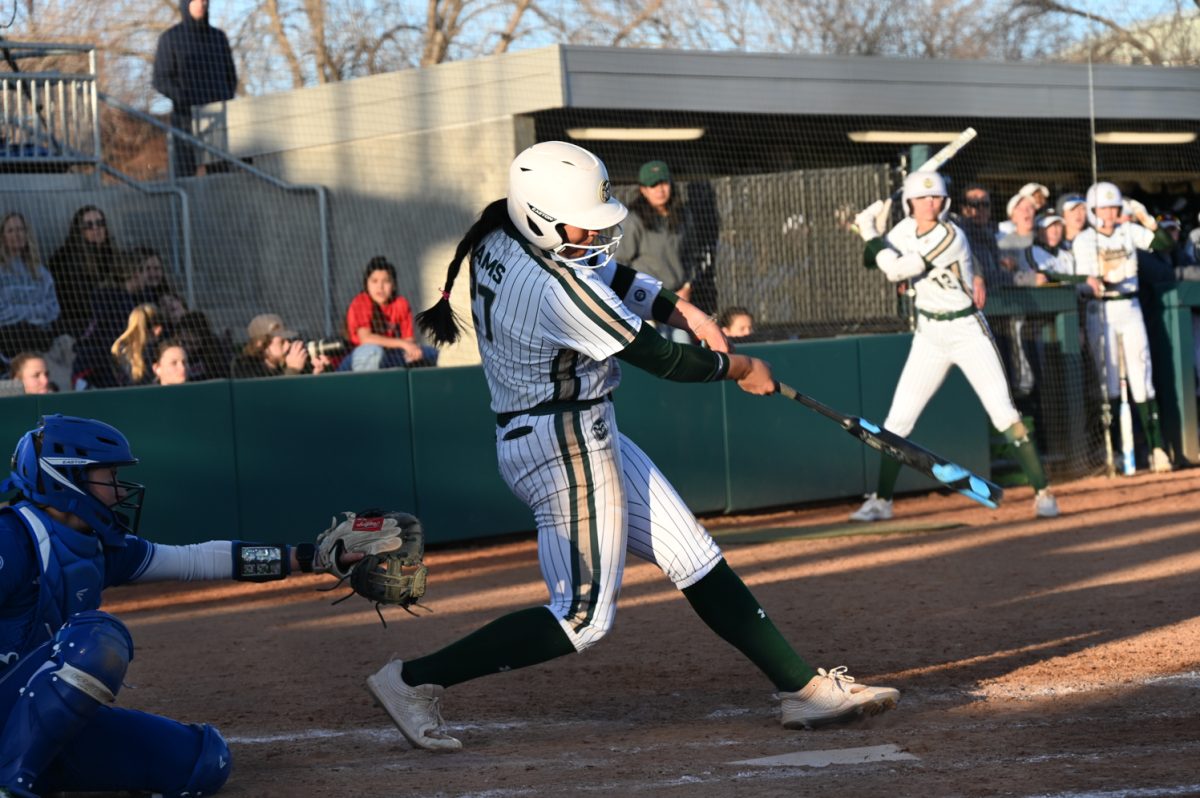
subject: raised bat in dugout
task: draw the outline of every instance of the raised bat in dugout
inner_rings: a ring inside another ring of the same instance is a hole
[[[847,415],[835,410],[781,382],[776,382],[777,392],[814,410],[835,421],[847,432],[900,463],[937,480],[946,486],[990,508],[996,508],[1003,497],[1002,487],[932,452],[865,419]]]
[[[967,127],[955,139],[947,144],[917,168],[915,172],[934,172],[951,159],[965,146],[977,136],[977,131],[971,127]],[[890,197],[893,203],[901,197],[903,188],[897,188]],[[857,226],[851,223],[850,230],[857,233]]]

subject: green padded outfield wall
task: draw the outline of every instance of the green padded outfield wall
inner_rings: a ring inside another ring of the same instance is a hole
[[[733,512],[859,494],[863,489],[862,444],[823,416],[781,396],[752,396],[740,390],[734,383],[722,384],[725,395],[729,466],[729,511]],[[794,343],[747,344],[737,351],[767,359],[777,379],[839,411],[855,412],[860,404],[856,338],[845,338]]]
[[[238,481],[230,407],[231,382],[213,381],[164,388],[156,386],[113,389],[39,396],[39,414],[59,413],[96,418],[113,425],[124,432],[141,464],[122,471],[121,478],[147,485],[139,532],[154,541],[176,544],[238,537],[244,533],[239,514]]]
[[[314,376],[284,376],[231,382],[233,430],[239,487],[238,506],[242,538],[275,542],[310,540],[329,524],[334,513],[371,507],[419,510],[413,486],[412,432],[408,374],[403,369],[365,373],[344,373]]]
[[[438,541],[462,540],[533,529],[532,512],[511,493],[499,474],[495,452],[496,424],[482,368],[477,367],[415,369],[410,374],[412,412],[411,447],[413,461],[418,465],[414,473],[417,511],[430,540]]]

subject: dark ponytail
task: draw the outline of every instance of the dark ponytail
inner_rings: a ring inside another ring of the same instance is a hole
[[[461,334],[460,324],[451,307],[449,297],[463,260],[485,236],[503,225],[508,219],[506,197],[490,203],[460,241],[448,268],[440,300],[416,316],[417,325],[424,335],[438,345],[452,344],[457,342]]]

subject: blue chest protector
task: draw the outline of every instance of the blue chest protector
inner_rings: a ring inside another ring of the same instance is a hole
[[[10,507],[0,508],[0,512],[14,515],[31,536],[39,570],[37,616],[19,650],[21,657],[53,637],[58,630],[71,616],[83,611],[99,609],[105,578],[105,558],[102,543],[95,535],[78,532],[54,521],[27,501],[21,501]]]

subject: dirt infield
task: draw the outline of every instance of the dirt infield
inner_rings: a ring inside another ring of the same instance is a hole
[[[602,795],[1085,796],[1200,796],[1200,468],[1167,475],[1078,481],[1058,488],[1062,518],[1034,521],[1030,489],[1012,489],[1000,510],[988,511],[959,496],[900,497],[895,522],[871,531],[842,525],[851,503],[752,517],[708,519],[729,559],[802,654],[818,667],[846,665],[859,680],[896,686],[903,692],[898,710],[857,726],[810,732],[784,731],[767,680],[702,626],[667,580],[646,564],[631,560],[615,631],[586,654],[457,686],[447,693],[443,713],[465,750],[443,755],[411,750],[364,690],[364,678],[390,657],[424,654],[508,610],[544,602],[532,538],[429,552],[432,613],[415,619],[393,609],[384,630],[373,609],[357,598],[332,607],[316,576],[266,586],[228,585],[139,587],[110,590],[105,608],[126,620],[138,645],[120,704],[219,726],[232,745],[236,768],[223,796],[525,796],[579,792]],[[807,753],[812,760],[845,758],[850,763],[813,767],[786,756]]]

